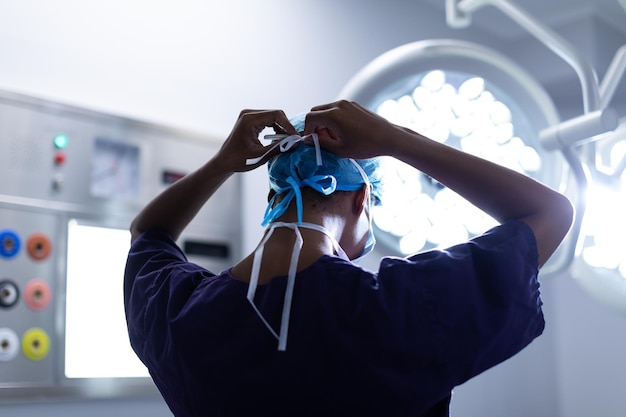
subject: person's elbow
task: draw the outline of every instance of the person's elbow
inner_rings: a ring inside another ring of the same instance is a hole
[[[540,267],[547,262],[565,239],[573,223],[575,213],[573,205],[567,197],[559,193],[555,193],[543,214],[534,225],[531,225],[535,234],[537,241],[539,260]]]
[[[143,232],[143,230],[139,227],[137,219],[135,218],[131,223],[129,229],[131,236],[131,245]]]
[[[557,223],[556,227],[557,231],[555,231],[560,237],[560,241],[562,241],[568,233],[573,223],[574,219],[575,211],[573,206],[570,200],[565,196],[559,193],[557,200],[558,201],[555,205],[556,214],[555,215],[555,222]]]

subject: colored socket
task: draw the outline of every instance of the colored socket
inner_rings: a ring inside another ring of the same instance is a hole
[[[49,285],[44,281],[40,279],[33,279],[28,282],[24,289],[24,300],[27,306],[32,310],[39,311],[45,309],[49,305],[51,298],[51,291]]]
[[[10,308],[18,302],[19,298],[19,289],[17,285],[14,281],[8,280],[0,280],[0,308]]]
[[[21,242],[18,234],[11,230],[7,229],[0,231],[0,257],[8,258],[12,258],[18,254],[21,246]]]
[[[41,233],[35,233],[30,236],[27,240],[26,247],[28,255],[34,260],[39,261],[45,260],[50,254],[52,250],[52,244],[49,238],[45,235]]]
[[[6,362],[11,360],[18,354],[20,345],[18,335],[12,330],[8,328],[0,328],[0,362]]]
[[[27,358],[34,361],[39,361],[46,357],[50,348],[50,340],[48,334],[42,328],[31,328],[24,333],[22,340],[22,351]]]

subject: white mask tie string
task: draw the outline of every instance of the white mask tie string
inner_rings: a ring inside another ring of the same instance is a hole
[[[271,224],[265,236],[259,246],[254,255],[249,285],[246,297],[258,316],[266,327],[278,341],[278,351],[285,351],[287,343],[289,321],[299,257],[303,244],[303,239],[299,229],[301,227],[319,231],[329,237],[338,256],[346,260],[349,259],[334,237],[323,227],[315,224],[303,222],[299,224],[295,223],[276,222]],[[274,231],[277,227],[285,227],[294,230],[297,238],[292,251],[285,292],[279,333],[276,332],[262,314],[254,302],[256,291],[258,284],[258,279],[265,245]]]
[[[246,161],[246,165],[254,165],[258,163],[278,147],[281,153],[287,152],[298,143],[312,137],[316,150],[316,162],[318,166],[322,166],[321,150],[317,133],[312,133],[305,136],[281,134],[264,135],[264,139],[275,140],[279,140],[273,146],[260,157],[248,159]]]

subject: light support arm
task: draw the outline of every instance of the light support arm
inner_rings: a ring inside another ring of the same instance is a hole
[[[596,139],[600,139],[599,135],[616,129],[618,125],[618,117],[616,112],[612,107],[599,110],[593,111],[552,126],[542,130],[539,135],[541,144],[546,150],[555,150],[564,149]]]
[[[608,167],[602,164],[601,160],[596,157],[594,173],[594,180],[610,187],[615,187],[621,180],[622,175],[626,169],[626,154],[624,154],[619,161],[613,161],[612,167]],[[616,140],[626,140],[626,116],[618,121],[618,127],[613,131],[603,135],[597,141],[604,141],[613,142]]]
[[[607,108],[613,97],[619,83],[626,70],[626,45],[623,45],[616,53],[603,78],[600,87],[601,108]]]
[[[616,53],[600,85],[596,74],[590,63],[566,41],[527,13],[507,0],[446,0],[446,17],[448,25],[456,28],[467,27],[471,22],[471,14],[482,7],[489,5],[496,7],[522,27],[570,65],[575,71],[579,79],[582,90],[584,114],[580,116],[547,128],[540,132],[540,140],[543,147],[550,150],[560,149],[568,163],[577,188],[576,203],[576,216],[569,238],[565,241],[562,249],[565,253],[556,264],[551,265],[549,273],[558,272],[565,269],[571,264],[576,253],[582,223],[585,213],[587,187],[591,179],[600,180],[608,183],[618,180],[626,166],[626,154],[612,173],[604,172],[597,167],[596,146],[595,141],[608,137],[606,133],[615,130],[619,123],[615,111],[608,107],[614,95],[620,80],[626,70],[626,45],[622,46]],[[626,0],[617,0],[623,6],[626,12]],[[586,156],[587,161],[583,162],[582,154]],[[585,145],[580,149],[574,149],[579,145]]]
[[[522,27],[570,65],[575,71],[580,79],[583,97],[584,111],[586,113],[600,109],[600,97],[597,76],[594,69],[584,57],[564,39],[546,26],[537,21],[533,16],[507,0],[448,0],[446,4],[447,8],[452,10],[447,11],[448,24],[454,27],[461,27],[468,23],[468,16],[480,8],[490,5],[497,8]],[[452,21],[456,15],[457,22]]]

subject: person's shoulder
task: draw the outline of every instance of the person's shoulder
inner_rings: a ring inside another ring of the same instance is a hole
[[[168,252],[174,254],[179,258],[186,259],[182,250],[172,238],[169,234],[158,228],[154,228],[143,232],[132,241],[129,253],[130,256],[156,252]]]
[[[368,283],[376,280],[377,275],[377,271],[372,271],[354,262],[336,256],[324,255],[303,271],[304,275],[315,277],[327,277],[333,279],[340,278],[344,281],[361,281],[366,280]]]
[[[522,239],[530,239],[534,241],[534,235],[530,226],[525,222],[521,220],[516,220],[514,219],[493,227],[482,234],[472,239],[473,240],[479,239],[485,237],[492,237],[498,239],[505,239],[518,237]]]
[[[496,226],[469,240],[450,247],[433,249],[405,257],[389,256],[382,258],[380,262],[379,273],[384,274],[385,272],[402,271],[408,268],[412,270],[422,269],[426,272],[438,269],[462,268],[471,266],[468,262],[474,263],[480,258],[497,258],[497,254],[510,255],[517,253],[532,261],[536,258],[536,241],[531,228],[524,221],[514,220]]]
[[[169,234],[158,228],[153,228],[143,232],[136,237],[132,242],[131,247],[158,242],[169,244],[175,244],[174,240],[169,236]]]
[[[483,234],[469,241],[473,248],[479,248],[481,251],[488,252],[516,254],[522,255],[532,261],[538,262],[537,243],[533,229],[526,223],[520,220],[512,220],[492,228]]]
[[[370,270],[357,261],[352,261],[336,256],[325,255],[319,259],[316,263],[319,267],[328,268],[332,268],[340,270],[359,272],[367,274],[372,274],[376,272]]]

